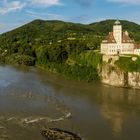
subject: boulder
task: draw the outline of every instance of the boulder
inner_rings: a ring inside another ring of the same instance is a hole
[[[41,132],[41,133],[46,139],[47,140],[82,140],[79,136],[71,132],[63,130],[56,128],[48,128],[50,129],[46,129]]]

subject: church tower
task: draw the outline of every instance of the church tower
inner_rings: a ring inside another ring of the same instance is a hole
[[[120,22],[120,21],[117,20],[114,24],[113,29],[113,34],[117,44],[121,44],[122,42],[122,26]]]

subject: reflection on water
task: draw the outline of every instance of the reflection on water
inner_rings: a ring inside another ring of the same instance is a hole
[[[0,139],[13,140],[21,140],[25,139],[30,140],[39,139],[39,140],[43,139],[39,132],[44,128],[49,127],[56,127],[64,129],[75,132],[79,134],[86,140],[130,140],[134,139],[139,140],[140,139],[140,135],[139,131],[140,127],[140,91],[138,90],[118,88],[113,87],[105,86],[99,83],[90,83],[79,82],[71,80],[67,80],[63,78],[58,75],[53,75],[49,73],[39,70],[32,68],[25,68],[17,67],[15,68],[7,66],[1,66],[0,69]]]
[[[110,124],[112,128],[114,135],[119,135],[119,136],[123,135],[123,133],[126,121],[128,118],[132,118],[137,116],[140,120],[140,93],[137,89],[137,91],[133,90],[121,89],[119,89],[117,90],[121,92],[115,94],[114,92],[110,93],[109,91],[107,92],[102,93],[102,100],[101,111],[103,116]],[[131,133],[135,131],[131,128],[129,129],[132,129]],[[136,131],[138,131],[137,130],[135,127]],[[139,124],[140,126],[140,123]]]

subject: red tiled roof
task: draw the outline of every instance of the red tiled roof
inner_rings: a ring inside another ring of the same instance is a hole
[[[130,35],[128,35],[124,32],[123,31],[122,38],[122,43],[134,43],[134,39],[133,41],[129,36]]]
[[[114,37],[113,32],[109,32],[108,36],[105,38],[106,39],[101,42],[104,43],[106,44],[107,43],[116,43],[116,41]],[[133,41],[129,36],[129,34],[128,36],[126,32],[123,32],[122,35],[122,43],[134,43],[134,39]]]
[[[103,43],[116,43],[116,41],[114,37],[113,32],[109,32],[108,36],[105,38],[106,39],[101,42]]]

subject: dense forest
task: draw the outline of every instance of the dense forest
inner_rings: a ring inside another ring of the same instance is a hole
[[[91,81],[94,79],[98,79],[97,68],[101,61],[101,56],[99,52],[101,40],[108,34],[108,32],[112,31],[112,27],[115,21],[116,20],[108,20],[94,23],[86,25],[60,21],[50,21],[36,20],[21,27],[9,32],[0,35],[0,59],[1,63],[19,64],[28,65],[35,65],[40,67],[54,72],[61,73],[66,76],[70,78],[74,78],[80,80],[84,80]],[[136,42],[140,42],[140,25],[127,21],[121,21],[124,30],[127,30],[130,34],[130,36],[134,38]]]

